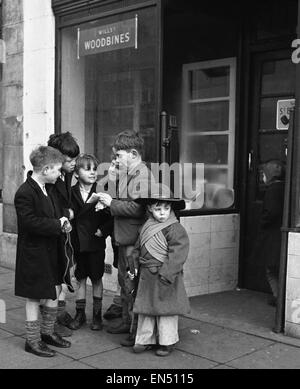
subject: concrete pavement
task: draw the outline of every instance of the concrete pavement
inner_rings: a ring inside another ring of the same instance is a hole
[[[249,295],[245,292],[238,295],[231,293],[206,297],[191,298],[192,312],[188,317],[181,317],[179,322],[180,334],[180,341],[171,355],[165,358],[156,356],[152,350],[141,354],[134,354],[131,349],[120,346],[120,341],[127,335],[114,335],[107,333],[105,329],[109,323],[104,322],[105,327],[103,331],[95,332],[90,330],[88,325],[75,332],[70,339],[73,346],[69,349],[57,349],[57,356],[53,358],[39,358],[24,351],[25,334],[24,321],[25,317],[24,306],[25,300],[14,296],[14,271],[4,268],[0,268],[0,298],[6,303],[6,323],[0,323],[0,369],[183,369],[300,369],[300,340],[275,334],[267,327],[270,323],[269,319],[273,313],[260,295]],[[257,312],[260,304],[267,322],[259,322],[259,317],[248,313],[250,309]],[[88,321],[91,321],[92,305],[91,291],[89,287],[87,302],[88,307],[87,311]],[[113,295],[107,292],[104,297],[104,310],[112,303]],[[73,314],[75,310],[74,298],[71,294],[68,298],[68,311]],[[244,315],[247,321],[238,320]],[[226,299],[231,303],[226,305]],[[244,304],[240,304],[241,299]]]

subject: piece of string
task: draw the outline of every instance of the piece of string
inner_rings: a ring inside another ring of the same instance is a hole
[[[64,245],[64,250],[65,256],[67,259],[67,264],[64,275],[63,276],[63,283],[65,284],[73,290],[76,291],[79,287],[78,283],[76,281],[76,286],[75,289],[71,282],[71,286],[66,280],[66,276],[68,271],[70,270],[70,279],[76,279],[75,276],[75,270],[76,266],[74,262],[74,250],[71,241],[71,236],[69,231],[67,234],[66,232],[66,237]],[[68,250],[68,245],[70,250],[71,255],[69,257]]]

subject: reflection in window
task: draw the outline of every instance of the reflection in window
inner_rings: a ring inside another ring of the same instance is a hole
[[[138,48],[130,47],[83,56],[78,59],[77,52],[77,29],[86,30],[133,18],[136,12],[112,16],[72,27],[64,28],[62,32],[62,70],[61,117],[61,131],[71,131],[78,140],[81,150],[85,152],[95,154],[100,161],[109,162],[112,150],[111,149],[115,136],[120,132],[126,130],[140,131],[145,141],[145,153],[143,157],[147,161],[153,161],[157,160],[156,147],[157,93],[155,89],[157,62],[157,33],[152,22],[155,18],[155,6],[138,11]]]

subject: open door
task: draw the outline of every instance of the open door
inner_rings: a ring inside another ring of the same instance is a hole
[[[268,160],[275,159],[286,161],[288,132],[284,129],[279,129],[276,122],[277,100],[294,99],[295,89],[295,66],[290,59],[290,51],[281,51],[257,54],[253,57],[252,66],[252,75],[253,85],[249,117],[251,118],[251,124],[249,137],[248,164],[247,195],[245,239],[245,251],[243,256],[244,260],[242,286],[248,289],[264,292],[270,292],[268,284],[265,276],[264,259],[260,254],[260,251],[255,249],[258,238],[259,225],[265,188],[262,178],[261,165]]]

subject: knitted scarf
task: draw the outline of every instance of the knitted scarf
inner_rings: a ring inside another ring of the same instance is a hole
[[[163,263],[168,256],[168,245],[165,237],[161,230],[175,223],[179,223],[173,211],[171,211],[170,217],[164,222],[159,222],[151,217],[146,221],[141,230],[140,235],[140,242],[141,248],[144,244],[146,249],[154,258]]]

